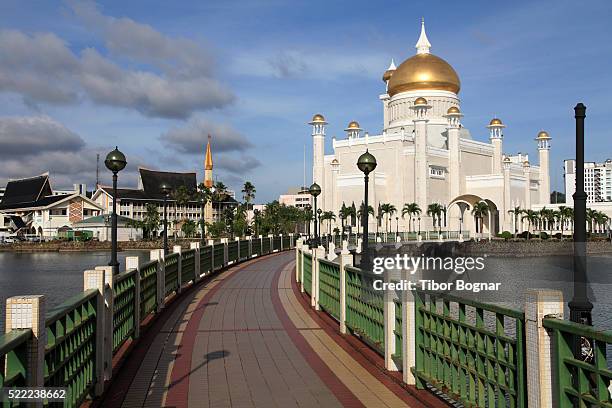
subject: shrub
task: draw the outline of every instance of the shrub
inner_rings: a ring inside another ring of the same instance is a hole
[[[503,231],[499,236],[500,237],[507,241],[513,237],[513,234],[511,232],[507,231]]]
[[[549,239],[549,234],[543,231],[541,232],[540,233],[540,237],[542,240],[546,240]]]
[[[562,238],[562,234],[561,233],[558,233],[554,234],[554,236],[556,239],[560,239]]]

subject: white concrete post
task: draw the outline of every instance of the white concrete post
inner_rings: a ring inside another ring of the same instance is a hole
[[[527,385],[528,407],[550,408],[554,407],[552,390],[553,384],[552,369],[551,365],[553,357],[552,342],[552,336],[543,325],[544,317],[553,315],[563,320],[564,305],[562,292],[557,290],[531,289],[526,292],[525,313],[526,325],[525,330],[526,342]]]
[[[384,301],[383,306],[384,336],[385,343],[384,352],[385,368],[389,371],[398,371],[398,367],[392,357],[394,353],[396,340],[394,332],[395,324],[395,302],[394,304],[395,291],[387,289],[388,290],[384,290],[383,297]],[[384,282],[390,282],[390,271],[386,268],[383,275]]]
[[[140,335],[140,299],[141,289],[140,282],[139,259],[137,256],[127,256],[126,259],[126,270],[136,269],[134,280],[135,285],[134,298],[135,298],[134,305],[134,338],[138,338]]]
[[[163,249],[150,250],[150,260],[158,260],[157,275],[157,312],[159,312],[164,308],[165,292],[165,255]]]
[[[224,247],[224,252],[223,265],[224,267],[228,265],[228,238],[222,238],[221,241],[223,243]]]
[[[328,245],[329,251],[328,249],[327,258],[330,261],[332,261],[337,257],[335,251],[335,245],[333,241],[332,239]]]
[[[248,236],[248,254],[247,259],[248,259],[252,258],[253,254],[252,241],[252,236]]]
[[[194,249],[194,284],[198,281],[200,280],[201,269],[200,264],[200,259],[201,253],[200,246],[200,242],[191,242],[190,245],[190,249]]]
[[[283,236],[282,234],[278,235],[280,236],[280,251],[284,250],[283,249]]]
[[[296,268],[295,269],[296,273],[295,276],[296,282],[300,282],[300,252],[302,248],[302,244],[300,239],[298,239],[297,242],[295,249],[296,261],[295,259],[296,264]]]
[[[97,380],[93,390],[96,395],[101,395],[104,389],[104,384],[107,374],[106,364],[108,363],[106,350],[107,348],[107,333],[108,329],[107,320],[106,286],[105,277],[106,271],[101,269],[85,270],[83,276],[84,290],[95,289],[99,291],[96,313],[96,352],[95,377]],[[111,371],[112,369],[112,319],[111,322],[111,331],[110,335],[111,341]],[[112,318],[112,310],[111,312],[111,320]]]
[[[214,240],[210,239],[209,241],[208,239],[208,246],[212,247],[211,248],[211,268],[210,273],[214,272],[214,267],[215,263],[214,256]]]
[[[263,253],[263,236],[261,235],[259,235],[260,241],[260,246],[258,254],[260,257]]]
[[[295,234],[291,233],[289,235],[290,238],[289,242],[290,248],[294,247],[295,245],[294,241],[295,237],[294,239],[294,235]]]
[[[177,261],[178,265],[177,270],[177,279],[178,283],[177,294],[180,294],[182,290],[182,249],[180,245],[174,245],[173,248],[173,253],[174,253],[178,254]]]
[[[402,348],[402,367],[403,381],[409,385],[416,385],[416,380],[411,370],[416,364],[416,333],[415,310],[415,305],[414,292],[407,290],[402,290],[402,337],[403,341]],[[412,277],[409,271],[405,269],[400,274],[402,280],[410,281]]]
[[[320,310],[320,306],[319,302],[320,296],[319,290],[320,290],[319,274],[320,270],[319,260],[325,258],[325,248],[321,246],[320,247],[313,249],[313,253],[312,284],[313,288],[312,293],[312,300],[314,308],[318,311]]]
[[[94,270],[103,271],[104,273],[104,284],[107,285],[103,287],[104,303],[105,326],[104,335],[104,370],[105,380],[109,380],[112,376],[112,364],[113,342],[113,335],[114,329],[113,322],[114,300],[114,278],[112,266],[97,266]],[[95,287],[90,287],[88,288],[84,288],[84,290],[95,289]],[[87,282],[83,285],[86,286]]]
[[[270,247],[269,245],[270,251],[269,253],[273,253],[275,250],[273,248],[273,237],[274,237],[271,233],[270,235],[269,233],[268,238],[270,242]]]
[[[362,248],[362,238],[357,238],[356,243],[357,247],[356,248],[356,253],[359,253],[360,255]]]
[[[346,286],[347,288],[346,279],[346,266],[353,266],[354,261],[353,256],[348,250],[348,242],[343,240],[342,244],[343,248],[340,254],[340,317],[340,333],[345,334],[347,333],[346,322]]]
[[[238,237],[236,237],[235,240],[237,243],[237,262],[239,262],[241,258],[240,251],[240,238]]]
[[[31,329],[33,334],[31,339],[27,342],[26,369],[26,383],[27,387],[44,387],[44,358],[45,348],[47,340],[45,319],[46,315],[46,298],[42,295],[33,295],[31,296],[16,296],[6,299],[5,332],[7,333],[14,329]],[[6,367],[0,367],[3,371]],[[102,391],[96,388],[96,391]]]
[[[316,308],[317,304],[316,299],[316,288],[317,274],[316,274],[318,267],[317,253],[318,248],[312,248],[311,251],[311,307]]]

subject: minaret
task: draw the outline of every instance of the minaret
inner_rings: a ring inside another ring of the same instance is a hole
[[[490,131],[490,140],[493,145],[494,149],[492,160],[492,174],[497,174],[501,173],[502,161],[502,149],[503,133],[502,129],[506,127],[499,118],[493,118],[487,127]]]
[[[211,149],[211,136],[209,133],[206,149],[205,159],[204,164],[204,183],[206,187],[211,188],[213,185],[213,163]]]
[[[422,97],[418,97],[411,108],[415,111],[415,119],[413,119],[415,131],[415,198],[417,203],[421,209],[427,208],[427,188],[428,174],[427,151],[427,112],[430,107],[426,99]]]
[[[504,195],[503,193],[504,201],[504,208],[499,213],[504,215],[504,230],[508,231],[512,231],[512,227],[511,218],[512,218],[508,212],[511,208],[511,194],[510,177],[511,159],[508,157],[503,157],[503,177]]]
[[[417,50],[417,54],[429,54],[430,52],[431,45],[428,39],[425,31],[424,18],[422,18],[421,25],[421,31],[420,36],[415,46]]]
[[[530,209],[531,207],[531,202],[530,183],[531,185],[530,178],[530,164],[528,160],[523,161],[523,169],[524,175],[526,179],[525,194],[525,209]]]
[[[345,130],[346,133],[347,131],[347,138],[350,139],[355,139],[359,138],[361,129],[359,123],[356,121],[351,121]]]
[[[449,201],[455,199],[460,193],[460,142],[459,138],[460,122],[462,115],[458,107],[452,106],[447,111],[446,117],[448,121],[447,131],[448,135],[449,163]]]
[[[550,204],[550,185],[549,162],[549,158],[550,142],[551,138],[546,131],[540,131],[535,139],[538,143],[539,161],[540,172],[539,173],[539,204]]]
[[[324,155],[325,133],[325,126],[327,123],[322,114],[315,114],[309,124],[312,125],[313,149],[313,172],[312,181],[320,186],[322,190],[322,194],[318,198],[318,207],[324,210],[327,208],[324,206],[325,198],[323,198],[329,194],[324,190],[326,189],[324,177]]]

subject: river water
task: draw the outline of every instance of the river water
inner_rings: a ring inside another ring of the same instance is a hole
[[[38,252],[26,253],[0,252],[0,333],[4,333],[6,299],[11,296],[26,295],[45,295],[47,299],[47,311],[67,299],[83,290],[83,271],[99,266],[108,264],[110,259],[109,252],[103,251],[100,252]],[[121,270],[125,269],[125,256],[138,256],[141,263],[149,260],[149,251],[125,251],[118,254]]]

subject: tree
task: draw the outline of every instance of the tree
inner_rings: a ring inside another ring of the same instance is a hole
[[[346,219],[350,216],[350,208],[346,206],[344,202],[343,203],[341,208],[339,211],[339,217],[341,220],[342,232],[342,236],[344,236],[344,228]]]
[[[550,202],[555,204],[560,203],[565,203],[566,201],[566,195],[563,193],[557,191],[553,191],[550,196]]]
[[[409,231],[412,231],[413,227],[413,217],[416,216],[420,215],[422,211],[418,205],[419,204],[413,202],[413,203],[405,203],[402,209],[402,218],[406,217],[405,216],[405,215],[409,215]]]
[[[441,217],[443,212],[443,208],[440,204],[436,203],[433,203],[428,205],[427,210],[427,215],[432,217],[434,229],[435,229],[436,223],[436,219],[438,226],[439,232],[441,232]]]
[[[247,209],[246,204],[242,204],[235,208],[234,221],[232,227],[234,235],[242,236],[246,235],[247,230],[248,226],[247,219]]]
[[[540,218],[538,212],[530,209],[525,211],[524,212],[524,216],[523,214],[522,220],[527,220],[528,223],[527,236],[529,240],[531,230],[531,226],[537,223],[537,222]]]
[[[609,220],[610,222],[610,217],[605,214],[605,213],[599,211],[598,210],[594,216],[594,220],[596,224],[597,225],[602,229],[607,230],[608,224]]]
[[[540,219],[548,224],[550,235],[552,235],[552,231],[556,217],[556,214],[554,210],[543,207],[539,212]]]
[[[216,201],[220,201],[225,198],[225,196],[227,193],[227,188],[223,182],[218,181],[214,184],[213,189],[214,189],[213,196],[213,200]]]
[[[569,207],[563,206],[559,206],[558,209],[557,213],[557,217],[560,223],[561,227],[561,239],[563,239],[564,231],[564,225],[566,220],[573,218],[573,209]]]
[[[261,211],[257,209],[256,208],[253,212],[254,216],[254,220],[253,221],[255,228],[255,235],[258,236],[259,234],[259,222],[261,214]]]
[[[242,192],[243,194],[243,198],[247,205],[247,210],[250,203],[255,197],[256,190],[254,185],[249,181],[246,181],[243,186]]]
[[[195,221],[189,219],[185,219],[182,224],[181,229],[182,232],[185,237],[191,237],[195,235],[197,227],[197,225]]]
[[[598,212],[598,211],[587,207],[586,212],[586,219],[588,227],[588,232],[593,232],[593,223],[595,222],[595,218]]]
[[[193,195],[193,199],[201,204],[201,213],[203,214],[205,206],[212,200],[212,193],[209,187],[207,187],[204,183],[200,183],[197,188]],[[202,214],[199,224],[203,233],[205,230],[205,218]],[[201,237],[204,238],[204,236]]]
[[[336,220],[336,217],[333,211],[324,211],[321,215],[321,220],[323,221],[327,221],[328,223],[328,233],[331,234],[331,222]]]
[[[475,219],[477,228],[477,232],[482,234],[483,226],[483,221],[484,217],[488,215],[489,211],[489,207],[486,202],[482,201],[475,203],[471,212]]]
[[[361,221],[362,218],[365,214],[365,204],[362,200],[360,207],[356,214],[357,221],[357,231],[359,234],[359,226],[360,226],[362,222]],[[372,206],[368,204],[368,214],[374,216],[374,210]]]
[[[151,238],[152,231],[157,231],[160,225],[160,216],[157,205],[152,203],[146,205],[145,213],[142,220],[143,229],[143,233],[147,238]]]
[[[517,237],[518,229],[518,224],[519,218],[523,211],[519,206],[517,206],[512,209],[508,211],[508,213],[513,214],[515,224],[514,237],[515,238]]]
[[[384,203],[380,205],[380,210],[382,215],[386,216],[386,221],[385,219],[386,224],[385,228],[386,232],[390,232],[389,227],[389,221],[393,214],[395,214],[397,211],[396,207],[392,204],[388,203]]]

